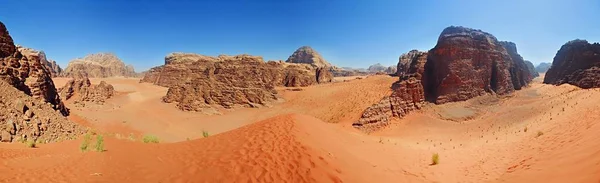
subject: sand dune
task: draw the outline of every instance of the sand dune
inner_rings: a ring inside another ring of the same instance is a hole
[[[116,90],[127,95],[139,92],[137,98],[130,100],[111,99],[116,109],[75,110],[75,114],[83,116],[79,122],[99,128],[106,124],[118,125],[139,134],[154,133],[164,128],[164,133],[156,133],[159,137],[181,142],[149,144],[109,136],[105,142],[107,151],[81,153],[78,148],[81,140],[42,145],[38,148],[29,149],[20,144],[0,144],[0,181],[6,182],[307,182],[600,182],[600,113],[597,109],[600,89],[583,90],[569,85],[555,86],[540,84],[539,80],[531,86],[506,97],[484,96],[467,101],[436,106],[429,105],[423,110],[412,113],[382,130],[370,135],[364,134],[350,127],[351,122],[358,119],[362,110],[390,92],[388,87],[394,79],[385,75],[365,79],[307,87],[300,91],[279,90],[285,101],[270,108],[252,109],[237,109],[220,116],[212,116],[176,111],[159,102],[157,97],[165,89],[128,81],[123,86],[115,85]],[[128,119],[126,123],[99,117],[107,111]],[[209,138],[201,138],[201,131],[208,128],[215,131]],[[433,152],[440,155],[439,165],[430,165]],[[139,120],[125,114],[132,111],[137,114],[143,113]],[[144,92],[156,92],[156,96],[142,92],[134,87],[148,87]],[[166,115],[174,119],[157,119],[155,115]],[[189,134],[194,140],[180,140]],[[109,132],[118,128],[107,126]]]

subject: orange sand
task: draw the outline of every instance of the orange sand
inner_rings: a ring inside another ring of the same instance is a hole
[[[80,140],[49,144],[41,144],[39,148],[30,149],[18,143],[0,145],[0,182],[600,182],[600,113],[597,109],[600,89],[583,90],[569,85],[555,86],[540,84],[539,79],[530,87],[498,100],[488,95],[467,101],[436,106],[428,104],[424,110],[412,113],[375,134],[366,135],[350,127],[364,109],[390,93],[389,85],[396,80],[388,76],[373,76],[365,79],[307,87],[302,91],[278,90],[285,100],[269,108],[251,109],[238,109],[211,116],[195,113],[178,111],[173,105],[159,102],[167,89],[129,79],[117,78],[106,79],[120,94],[103,106],[73,109],[73,120],[109,134],[105,142],[105,152],[79,152]],[[154,134],[163,141],[172,143],[148,144],[119,137],[121,133]],[[440,154],[440,165],[430,165],[432,153]],[[201,138],[203,129],[211,133],[209,138]],[[62,86],[61,79],[56,79],[57,86]],[[101,81],[95,78],[92,83]]]

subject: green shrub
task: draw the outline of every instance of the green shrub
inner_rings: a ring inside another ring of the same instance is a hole
[[[439,157],[438,153],[434,153],[432,156],[432,161],[431,165],[435,165],[439,164]]]
[[[203,137],[205,138],[209,137],[209,133],[208,132],[203,130]]]
[[[95,146],[95,150],[98,152],[103,152],[104,150],[104,143],[103,136],[101,135],[97,135],[96,143]]]
[[[30,148],[35,148],[36,146],[36,145],[35,141],[31,140],[30,140],[26,142],[26,146]]]
[[[158,137],[151,135],[145,135],[143,139],[143,142],[146,143],[159,143],[159,141]]]
[[[81,145],[80,146],[80,150],[83,151],[87,151],[92,137],[91,138],[91,133],[86,133],[86,135],[85,135]]]

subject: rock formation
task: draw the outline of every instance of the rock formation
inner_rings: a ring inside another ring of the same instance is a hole
[[[15,45],[4,24],[0,21],[0,125],[0,141],[5,142],[26,141],[53,142],[66,139],[71,139],[78,135],[83,133],[83,129],[74,123],[68,121],[63,115],[68,115],[68,111],[64,106],[57,93],[52,80],[45,64],[41,62],[40,55],[30,55],[24,56]]]
[[[427,61],[427,52],[424,52],[416,50],[412,50],[407,53],[401,55],[399,59],[399,61],[397,65],[397,71],[396,75],[398,76],[402,76],[406,74],[416,73],[420,73],[422,75],[424,72],[424,68],[425,64]]]
[[[550,68],[552,64],[550,63],[543,63],[545,62],[541,63],[535,68],[538,73],[546,73]]]
[[[511,60],[509,69],[511,81],[514,87],[514,89],[519,90],[523,87],[527,86],[529,82],[531,82],[533,78],[532,74],[530,73],[528,68],[525,62],[522,57],[518,54],[516,44],[512,42],[503,41],[499,42],[502,44],[510,56]]]
[[[385,72],[387,68],[388,67],[381,65],[383,64],[377,63],[376,64],[372,64],[374,65],[369,66],[367,70],[372,73],[383,72]]]
[[[595,43],[591,44],[584,40],[573,40],[563,45],[557,53],[550,68],[546,73],[544,80],[544,83],[549,84],[561,85],[566,83],[574,85],[585,89],[590,88],[596,88],[600,87],[600,43]]]
[[[167,94],[162,100],[167,103],[176,102],[178,109],[192,111],[214,111],[214,106],[221,106],[225,108],[231,108],[235,106],[254,107],[267,106],[273,101],[277,99],[274,86],[300,87],[323,83],[331,82],[333,78],[330,68],[318,67],[313,64],[301,64],[278,61],[263,62],[263,57],[247,55],[228,56],[222,55],[215,57],[186,53],[173,53],[165,57],[165,65],[150,69],[145,75],[141,82],[149,82],[160,86],[169,87]]]
[[[114,94],[114,87],[106,82],[102,81],[97,85],[92,85],[88,77],[79,76],[68,81],[65,86],[60,89],[60,95],[67,101],[74,101],[74,103],[78,105],[85,106],[85,102],[92,102],[98,104],[103,104],[107,99],[111,98]]]
[[[35,59],[39,59],[41,63],[45,66],[47,71],[50,73],[51,77],[55,77],[59,76],[62,72],[62,68],[54,61],[52,60],[48,60],[44,52],[43,51],[39,51],[29,48],[23,47],[17,44],[17,48],[20,53],[24,56],[31,60]]]
[[[389,66],[384,72],[388,74],[396,74],[397,72],[397,66]]]
[[[137,77],[132,65],[125,65],[116,55],[109,53],[98,53],[89,55],[83,58],[78,58],[71,61],[63,72],[63,76],[68,77],[72,77],[78,75],[95,78],[102,78],[119,76],[128,77]]]
[[[68,110],[61,101],[50,75],[45,64],[41,60],[40,55],[33,54],[25,56],[18,50],[4,25],[0,21],[0,80],[4,81],[34,98],[51,104],[53,108],[59,111],[64,115],[68,115]]]
[[[331,68],[333,66],[325,60],[320,54],[310,47],[308,46],[303,46],[299,48],[286,60],[286,62],[291,63],[298,63],[309,64],[313,65],[317,67]]]
[[[526,86],[532,79],[528,66],[523,59],[517,52],[516,45],[510,42],[500,42],[491,34],[478,30],[461,27],[448,27],[442,32],[435,47],[428,52],[422,52],[414,50],[400,56],[396,74],[400,78],[392,87],[392,94],[388,97],[383,98],[380,102],[366,109],[361,117],[353,126],[367,132],[372,131],[387,125],[390,120],[395,117],[403,117],[411,111],[420,109],[425,101],[441,104],[447,102],[462,101],[488,93],[507,94]]]
[[[532,62],[525,60],[525,64],[527,65],[527,68],[529,72],[533,78],[539,77],[539,73],[536,71],[535,67]]]
[[[331,71],[334,77],[338,77],[357,76],[361,76],[370,74],[365,70],[367,69],[355,69],[347,67],[344,67],[340,68],[333,66],[335,67],[332,67]]]
[[[491,34],[478,30],[468,28],[451,26],[445,29],[441,34],[436,45],[428,54],[428,60],[425,66],[427,77],[425,82],[426,97],[428,100],[438,104],[456,101],[463,101],[486,93],[507,94],[513,92],[515,88],[512,82],[510,69],[512,62],[511,57],[501,43]]]

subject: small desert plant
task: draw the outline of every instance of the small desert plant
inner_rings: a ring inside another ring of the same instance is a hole
[[[92,137],[91,138],[91,133],[86,133],[86,135],[85,135],[81,145],[80,146],[80,150],[83,151],[87,151]]]
[[[526,126],[524,129],[524,132],[527,132],[528,130],[528,128]]]
[[[435,165],[439,164],[439,155],[438,153],[434,153],[432,156],[432,161],[431,165]]]
[[[143,142],[146,143],[159,143],[159,141],[158,137],[151,135],[146,135],[145,137],[144,135]]]
[[[129,138],[130,141],[135,141],[136,140],[134,134],[130,133]]]
[[[538,131],[536,137],[539,137],[543,135],[544,133],[542,131]]]
[[[204,138],[205,138],[209,137],[209,133],[208,132],[203,130],[203,134],[202,132]]]
[[[104,143],[103,136],[101,135],[97,135],[96,143],[95,146],[95,150],[98,152],[103,152],[104,150]]]
[[[31,140],[30,140],[25,143],[27,147],[31,148],[35,148],[36,146],[36,145],[35,141]]]

